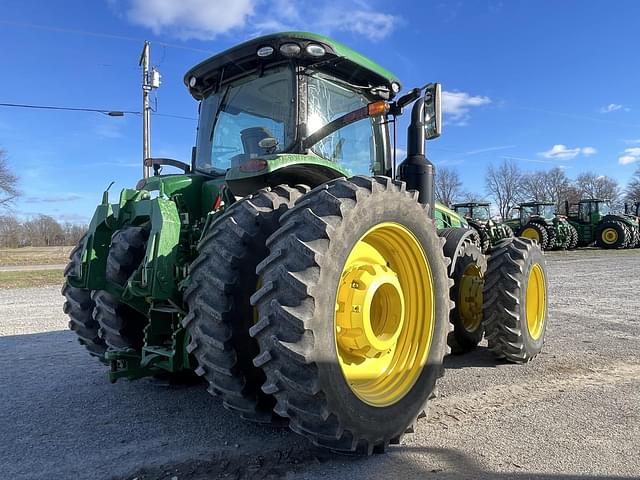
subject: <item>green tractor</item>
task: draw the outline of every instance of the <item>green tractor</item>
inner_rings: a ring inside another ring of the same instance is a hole
[[[464,346],[477,341],[479,328],[485,330],[490,349],[500,358],[524,364],[541,352],[547,324],[547,278],[542,250],[529,239],[508,239],[497,245],[489,259],[471,242],[469,229],[449,228],[437,231],[434,219],[434,166],[425,158],[425,141],[440,135],[440,85],[428,84],[395,98],[401,87],[395,75],[342,44],[318,35],[291,31],[254,39],[203,61],[185,75],[185,85],[200,104],[197,140],[190,165],[172,159],[145,159],[155,174],[139,181],[135,189],[124,189],[113,205],[105,191],[85,237],[71,255],[63,291],[70,327],[91,355],[109,366],[109,380],[195,373],[207,380],[208,391],[221,399],[224,406],[250,421],[285,424],[317,445],[335,450],[371,454],[399,441],[421,415],[441,376],[448,339]],[[407,134],[407,158],[396,168],[390,132],[396,118],[409,108],[411,116]],[[181,168],[181,174],[162,174],[163,167]]]
[[[630,204],[626,203],[624,205],[625,215],[629,215],[630,216],[635,217],[636,221],[640,221],[640,201],[638,202],[634,202]]]
[[[513,237],[513,231],[509,225],[502,223],[495,222],[491,217],[490,212],[490,204],[485,202],[468,202],[454,204],[453,207],[456,213],[465,218],[469,225],[477,231],[483,253],[487,253],[491,248],[499,242],[504,239]]]
[[[518,216],[505,222],[516,232],[516,236],[528,238],[536,240],[543,250],[572,249],[577,246],[578,234],[565,217],[556,214],[555,204],[550,202],[543,202],[535,201],[520,204],[516,209],[518,212]]]
[[[611,212],[608,201],[601,199],[583,199],[574,204],[565,203],[567,217],[572,226],[578,231],[579,245],[586,246],[594,243],[598,248],[609,249],[636,248],[640,246],[640,230],[637,217],[630,215],[619,215]]]

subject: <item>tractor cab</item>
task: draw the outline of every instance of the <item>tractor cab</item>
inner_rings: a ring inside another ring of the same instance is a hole
[[[525,225],[527,223],[533,218],[541,218],[548,222],[552,222],[555,216],[555,204],[550,202],[528,202],[526,203],[520,204],[519,213],[521,225]]]
[[[631,204],[625,203],[624,206],[625,215],[635,216],[636,217],[640,218],[640,202],[634,202]]]
[[[458,203],[453,205],[454,211],[466,219],[475,221],[481,223],[486,223],[491,221],[490,212],[490,203],[470,202],[466,203]]]
[[[199,124],[193,166],[195,172],[210,176],[225,176],[225,181],[235,195],[243,196],[263,186],[304,183],[314,186],[334,178],[358,174],[371,175],[391,175],[393,164],[387,115],[390,101],[401,88],[399,80],[390,72],[339,43],[319,35],[296,32],[288,32],[254,39],[204,61],[187,72],[184,80],[190,92],[200,103]]]
[[[574,204],[574,208],[569,208],[568,215],[573,220],[585,224],[596,224],[601,221],[603,217],[610,214],[610,208],[607,201],[599,199],[583,199],[578,202],[578,204]]]

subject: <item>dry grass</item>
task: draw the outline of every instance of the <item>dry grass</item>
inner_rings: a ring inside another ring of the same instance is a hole
[[[0,272],[0,289],[8,289],[30,287],[38,287],[50,285],[62,285],[63,281],[63,270],[36,270],[32,271]]]
[[[68,261],[69,254],[73,247],[71,246],[57,246],[55,247],[27,247],[12,249],[0,249],[0,266],[40,265],[66,264]]]

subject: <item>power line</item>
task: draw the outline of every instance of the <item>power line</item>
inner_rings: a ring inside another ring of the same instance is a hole
[[[7,107],[38,109],[55,110],[72,111],[93,112],[113,116],[122,116],[120,114],[133,114],[140,115],[140,112],[123,110],[111,110],[92,108],[70,107],[43,105],[24,104],[8,103],[0,103],[0,106]]]
[[[121,40],[128,41],[142,42],[145,40],[140,38],[113,34],[58,27],[43,25],[20,22],[15,22],[3,20],[0,20],[0,24],[12,26],[45,30],[61,33],[69,33]],[[214,53],[210,50],[201,49],[180,45],[172,44],[160,41],[153,41],[154,44],[161,45],[167,47],[208,54],[210,55]]]
[[[0,107],[26,108],[29,109],[38,109],[64,111],[74,111],[100,113],[110,116],[123,116],[124,114],[141,115],[141,112],[137,111],[121,110],[112,110],[93,108],[73,107],[69,107],[45,105],[21,104],[13,103],[0,103]],[[155,116],[165,117],[188,120],[196,120],[198,118],[172,114],[153,112],[151,113]]]

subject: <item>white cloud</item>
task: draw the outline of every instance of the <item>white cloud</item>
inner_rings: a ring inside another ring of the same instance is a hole
[[[156,34],[166,33],[184,40],[192,38],[205,40],[214,38],[235,28],[243,27],[246,23],[248,17],[254,13],[256,0],[234,0],[230,1],[202,0],[130,0],[126,15],[130,22],[149,28]]]
[[[596,149],[591,146],[570,148],[563,144],[554,144],[552,148],[546,151],[537,154],[547,159],[560,160],[570,160],[575,158],[579,155],[589,156],[597,153]]]
[[[623,105],[619,104],[612,103],[600,109],[600,113],[610,113],[618,110],[623,109]],[[627,110],[629,109],[624,109]]]
[[[622,155],[618,159],[618,163],[621,165],[626,165],[634,163],[640,161],[640,147],[629,148],[625,149]]]
[[[474,96],[464,92],[456,92],[442,91],[442,109],[443,113],[449,116],[449,120],[455,125],[462,126],[466,125],[469,117],[470,108],[487,105],[491,103],[491,98],[484,96]]]
[[[607,114],[605,113],[610,113],[621,110],[622,111],[626,112],[630,112],[631,108],[621,104],[611,103],[606,106],[605,106],[600,109],[600,113]]]
[[[337,4],[330,0],[304,0],[295,2],[291,0],[277,0],[266,2],[259,0],[233,0],[229,1],[213,0],[129,0],[125,16],[132,23],[149,28],[156,34],[166,34],[185,40],[193,38],[203,40],[210,40],[236,29],[249,37],[279,30],[307,30],[330,34],[334,32],[350,32],[377,42],[391,34],[400,21],[399,17],[376,10],[359,0],[350,0]]]

